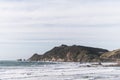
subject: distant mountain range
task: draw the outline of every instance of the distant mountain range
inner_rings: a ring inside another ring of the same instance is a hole
[[[35,54],[30,58],[27,60],[32,61],[52,61],[67,62],[92,62],[107,61],[116,61],[120,59],[120,49],[112,51],[109,51],[105,49],[97,48],[83,46],[73,45],[74,46],[60,45],[62,46],[55,47],[49,51],[43,54],[44,55]]]

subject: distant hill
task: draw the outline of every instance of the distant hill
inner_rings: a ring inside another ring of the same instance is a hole
[[[95,48],[91,47],[81,46],[74,45],[72,46],[62,45],[58,47],[55,47],[51,50],[42,55],[35,54],[30,58],[27,60],[32,61],[54,61],[69,62],[90,62],[97,61],[101,61],[100,56],[104,53],[108,52],[108,50],[99,48]]]

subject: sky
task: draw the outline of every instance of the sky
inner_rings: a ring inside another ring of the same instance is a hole
[[[26,59],[30,57],[35,53],[42,54],[56,46],[60,46],[61,44],[72,45],[81,45],[86,46],[97,47],[106,49],[110,50],[119,49],[120,47],[120,36],[119,38],[120,32],[120,0],[0,0],[0,60],[13,60],[21,58],[25,58]]]

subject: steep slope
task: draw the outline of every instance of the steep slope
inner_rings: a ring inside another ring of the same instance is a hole
[[[56,47],[42,55],[40,55],[40,56],[37,54],[35,54],[39,56],[37,56],[35,57],[37,58],[34,57],[35,55],[31,57],[32,58],[28,59],[33,61],[34,60],[39,61],[37,60],[44,61],[59,61],[66,62],[70,61],[68,62],[74,62],[72,61],[77,62],[85,62],[98,61],[101,59],[99,58],[101,54],[106,53],[104,52],[108,52],[108,50],[97,48],[88,47],[82,46],[78,46],[74,45],[72,46],[62,45],[58,47]]]
[[[100,58],[108,60],[107,59],[109,60],[116,61],[120,59],[120,49],[116,49],[118,50],[112,50],[114,51],[107,52],[101,55]]]
[[[32,56],[32,57],[27,60],[34,61],[39,61],[43,56],[36,53]]]

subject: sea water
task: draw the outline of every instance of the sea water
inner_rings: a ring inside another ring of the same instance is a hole
[[[120,67],[108,67],[96,66],[88,67],[85,65],[91,65],[91,63],[84,63],[82,64],[74,62],[26,62],[10,61],[0,61],[0,80],[120,80]],[[104,65],[106,65],[109,63],[104,63]]]

